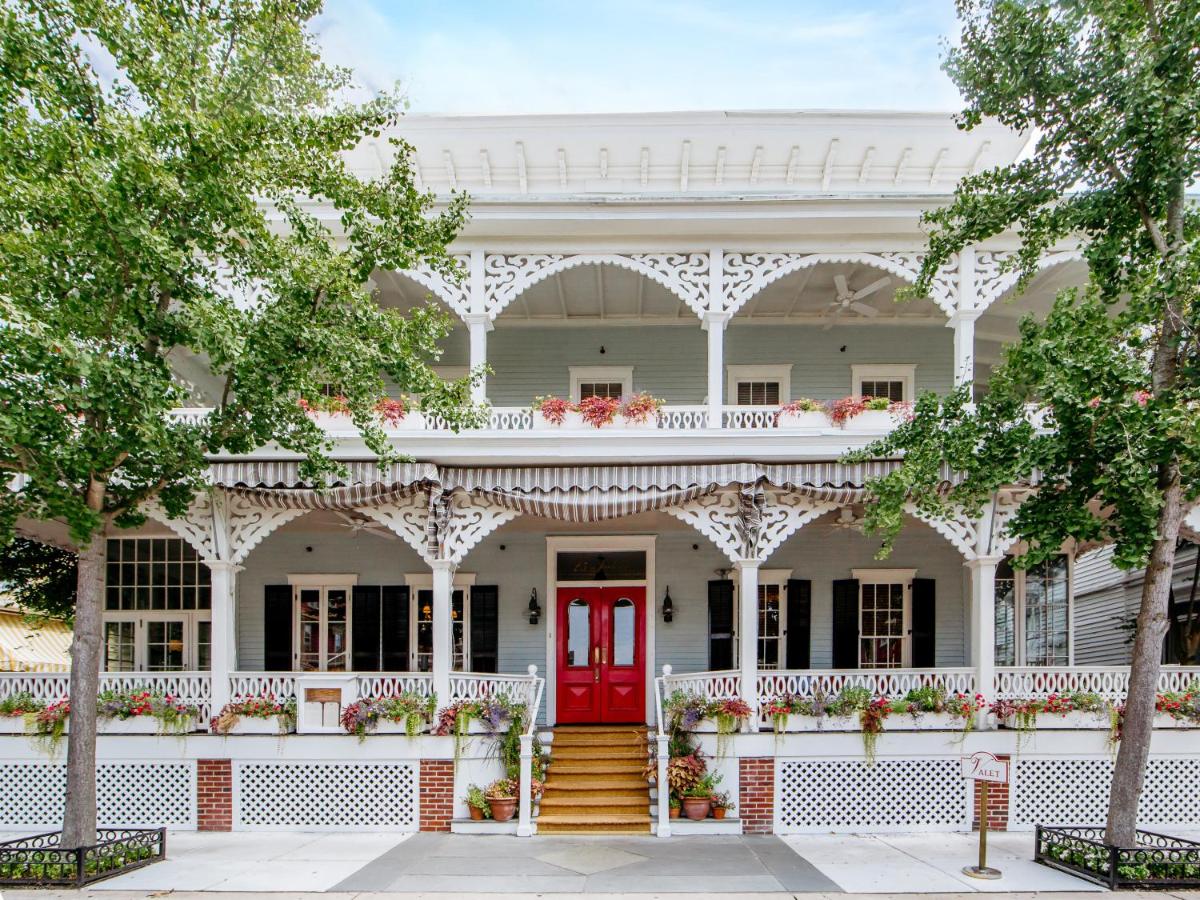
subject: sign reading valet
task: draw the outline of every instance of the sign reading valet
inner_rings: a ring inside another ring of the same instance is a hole
[[[977,751],[973,754],[961,758],[963,777],[978,783],[977,788],[979,799],[979,857],[977,865],[964,867],[963,872],[969,876],[982,879],[999,879],[1002,874],[1000,870],[987,866],[988,798],[988,788],[990,783],[1009,783],[1009,763],[986,751]]]

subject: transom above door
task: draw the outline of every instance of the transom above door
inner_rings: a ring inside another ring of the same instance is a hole
[[[559,587],[557,598],[557,721],[563,723],[632,723],[645,721],[645,587],[567,587]]]

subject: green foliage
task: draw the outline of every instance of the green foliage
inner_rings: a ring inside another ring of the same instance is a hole
[[[0,581],[11,598],[23,609],[35,614],[70,620],[74,609],[76,585],[76,555],[68,551],[21,537],[15,537],[8,544],[0,543]]]
[[[463,421],[470,379],[444,384],[430,369],[450,322],[432,306],[405,317],[377,305],[365,286],[375,268],[408,269],[422,262],[451,273],[444,247],[465,221],[465,197],[457,196],[440,212],[413,185],[407,144],[381,137],[403,111],[398,93],[387,93],[360,107],[342,102],[351,75],[322,63],[306,22],[321,10],[318,0],[220,0],[203,4],[165,4],[148,0],[15,0],[0,9],[0,420],[0,468],[25,476],[19,491],[3,493],[0,536],[7,536],[16,517],[63,520],[81,545],[105,522],[137,524],[139,502],[157,494],[169,511],[179,512],[202,482],[206,453],[244,453],[271,441],[302,456],[309,477],[332,471],[331,446],[299,405],[335,383],[370,448],[386,461],[397,457],[373,415],[387,376],[402,390],[422,395],[425,410]],[[393,161],[378,177],[366,181],[347,168],[344,152],[375,138]],[[184,423],[167,412],[200,399],[214,410],[198,422]],[[341,213],[336,234],[317,219],[321,207]],[[173,370],[182,361],[203,373],[187,384]]]

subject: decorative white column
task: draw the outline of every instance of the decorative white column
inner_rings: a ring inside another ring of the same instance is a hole
[[[433,602],[432,615],[432,669],[433,687],[439,708],[451,704],[450,677],[452,665],[452,589],[454,564],[451,560],[436,559],[431,561]]]
[[[974,380],[974,359],[975,325],[978,314],[975,310],[959,311],[954,313],[947,324],[954,331],[954,385],[957,387]]]
[[[982,556],[964,563],[970,572],[971,592],[971,658],[975,676],[975,689],[990,703],[996,699],[995,630],[995,579],[997,567],[1004,557],[996,556]],[[977,726],[982,729],[989,727],[986,708],[978,713]]]
[[[493,327],[491,320],[485,313],[472,313],[465,317],[469,332],[469,363],[472,372],[487,364],[487,334]],[[486,401],[487,397],[485,376],[472,386],[472,400],[476,403],[482,403]]]
[[[705,312],[702,328],[707,331],[707,427],[718,428],[722,427],[724,388],[723,340],[726,323],[730,317],[726,312]]]
[[[230,676],[237,668],[236,637],[236,574],[242,568],[228,561],[214,559],[204,559],[210,571],[211,594],[210,693],[211,715],[215,716],[230,701]]]
[[[747,731],[758,731],[758,700],[757,683],[758,671],[757,654],[758,632],[758,587],[760,559],[739,559],[734,564],[739,576],[739,646],[740,692],[742,700],[751,707],[751,715],[747,721]]]

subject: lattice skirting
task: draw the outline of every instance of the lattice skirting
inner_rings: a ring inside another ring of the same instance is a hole
[[[419,823],[419,776],[416,762],[235,762],[233,768],[233,826],[235,830],[278,829],[345,831],[365,830],[384,831],[416,831]]]
[[[1072,758],[1043,758],[1021,755],[1013,758],[1015,765],[1009,829],[1031,830],[1036,824],[1060,825],[1104,824],[1114,762],[1108,757]],[[1141,827],[1177,826],[1196,828],[1200,821],[1200,757],[1152,757],[1149,762],[1138,818]]]
[[[197,819],[196,765],[194,761],[103,762],[98,768],[97,793],[98,818],[101,826],[195,828]],[[32,828],[53,829],[60,827],[65,795],[65,765],[58,763],[32,762],[0,762],[0,831]]]
[[[969,797],[961,772],[958,757],[917,759],[878,759],[874,766],[868,766],[860,759],[817,760],[776,760],[775,833],[954,831],[970,829]]]

